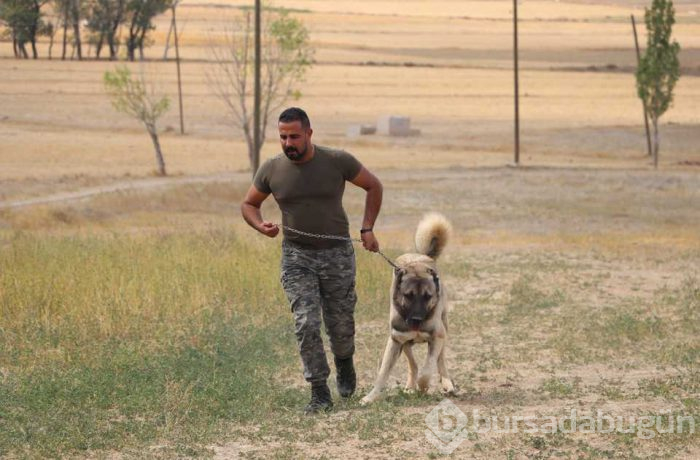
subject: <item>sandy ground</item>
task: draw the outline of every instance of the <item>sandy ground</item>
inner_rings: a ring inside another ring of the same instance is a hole
[[[291,1],[285,3],[309,28],[317,62],[299,87],[303,95],[299,103],[311,113],[317,143],[342,147],[356,154],[368,167],[383,168],[502,165],[513,160],[513,81],[511,58],[510,2],[419,2],[371,1],[352,2]],[[647,168],[648,164],[640,104],[633,84],[634,51],[628,15],[633,12],[641,21],[640,2],[620,2],[608,5],[541,1],[521,6],[521,157],[524,165],[575,165]],[[12,60],[10,43],[0,43],[0,199],[26,198],[57,189],[65,190],[152,174],[155,167],[151,143],[139,123],[113,111],[104,92],[101,75],[115,65],[105,61]],[[180,135],[176,105],[159,123],[168,170],[175,175],[204,174],[243,170],[247,167],[245,143],[228,119],[223,105],[213,94],[206,75],[212,71],[210,43],[219,41],[228,21],[241,14],[240,2],[190,1],[181,5],[184,100],[186,135]],[[677,86],[674,105],[662,119],[661,167],[685,169],[699,161],[696,145],[700,131],[700,80],[693,73],[700,68],[700,21],[691,4],[680,3],[674,34],[682,45],[683,76]],[[422,135],[406,139],[375,136],[347,138],[344,132],[352,124],[373,123],[383,114],[407,115]],[[153,80],[156,87],[176,100],[175,65],[157,60],[131,66]],[[160,17],[146,58],[161,58],[169,19]],[[277,153],[275,141],[265,144],[263,157]],[[39,47],[45,56],[46,42]],[[271,128],[268,139],[276,137]]]

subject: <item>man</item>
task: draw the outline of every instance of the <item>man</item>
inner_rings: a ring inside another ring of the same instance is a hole
[[[346,180],[367,191],[365,209],[360,233],[364,249],[378,251],[378,242],[372,230],[381,206],[382,188],[380,181],[349,153],[311,144],[312,130],[308,116],[302,109],[293,107],[282,112],[279,118],[278,129],[283,152],[264,163],[257,172],[241,206],[241,212],[247,223],[264,235],[274,238],[279,232],[278,226],[262,219],[260,207],[269,194],[273,195],[281,210],[284,239],[282,246],[281,281],[290,303],[295,322],[295,331],[303,365],[304,378],[311,384],[311,400],[304,410],[307,414],[332,409],[332,400],[327,381],[330,372],[320,335],[321,316],[330,341],[336,367],[336,381],[339,394],[347,398],[355,391],[356,376],[353,364],[354,343],[355,261],[352,243],[349,239],[348,220],[341,203]],[[315,235],[326,235],[336,238],[324,238]]]

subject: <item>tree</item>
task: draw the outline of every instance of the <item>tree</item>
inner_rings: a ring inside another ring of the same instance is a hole
[[[83,11],[83,7],[82,0],[70,0],[69,5],[70,18],[73,26],[74,50],[78,50],[77,51],[78,60],[82,60],[82,46],[80,30],[81,19]]]
[[[92,4],[90,16],[87,25],[88,29],[96,36],[96,56],[99,60],[105,41],[109,49],[110,56],[110,60],[115,60],[117,57],[117,50],[118,40],[116,35],[119,27],[124,21],[126,0],[95,0]]]
[[[143,49],[148,31],[155,29],[153,22],[153,18],[170,8],[171,0],[128,0],[126,7],[127,21],[129,24],[129,30],[126,44],[127,46],[127,56],[130,61],[134,61],[135,57],[135,50],[140,50],[140,57],[143,58]]]
[[[83,18],[88,14],[86,0],[54,0],[54,10],[61,18],[63,32],[61,59],[65,61],[68,42],[68,29],[72,27],[72,39],[73,53],[77,53],[78,60],[82,60],[82,43],[80,26]]]
[[[131,116],[142,122],[146,128],[153,142],[158,169],[158,175],[166,176],[166,168],[158,138],[156,122],[169,108],[170,102],[167,96],[156,96],[152,88],[148,89],[143,74],[137,79],[132,78],[130,70],[124,66],[116,67],[114,72],[105,71],[104,78],[105,87],[112,100],[112,105],[117,111]]]
[[[675,22],[673,4],[671,0],[653,0],[651,9],[645,9],[645,19],[647,31],[647,48],[644,55],[641,59],[636,74],[636,78],[638,94],[642,101],[652,121],[654,134],[653,152],[654,166],[658,168],[659,139],[658,121],[671,105],[673,98],[673,89],[680,76],[680,68],[678,56],[681,47],[674,39],[671,43],[672,26]]]
[[[291,17],[283,10],[274,10],[266,9],[262,22],[262,34],[265,39],[261,48],[261,137],[260,148],[264,144],[266,128],[271,115],[277,112],[290,97],[299,98],[301,93],[294,89],[295,84],[302,80],[305,73],[312,63],[313,49],[310,44],[308,30],[300,20]],[[226,44],[222,49],[212,45],[211,50],[216,65],[214,72],[207,75],[216,96],[225,104],[235,128],[241,130],[247,143],[249,160],[253,174],[255,174],[259,161],[260,150],[255,147],[253,120],[254,48],[254,28],[249,11],[235,20],[225,34]]]
[[[29,55],[26,49],[26,44],[29,43],[32,49],[32,58],[37,59],[38,55],[36,47],[37,36],[46,31],[46,27],[42,19],[42,14],[40,10],[44,2],[37,0],[0,0],[0,21],[6,24],[10,32],[13,45],[13,50],[15,57],[28,58]]]

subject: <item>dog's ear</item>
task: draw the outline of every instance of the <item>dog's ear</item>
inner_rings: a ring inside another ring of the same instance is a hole
[[[394,271],[395,276],[396,280],[396,285],[399,286],[402,281],[402,277],[406,274],[406,270],[402,268],[395,268]]]
[[[439,296],[440,292],[440,280],[438,275],[436,271],[432,269],[428,269],[428,271],[432,276],[436,290],[436,296]]]
[[[394,288],[392,295],[393,301],[398,308],[400,312],[404,304],[404,298],[401,294],[401,285],[403,276],[406,274],[406,270],[401,268],[395,268],[394,273],[395,277]]]

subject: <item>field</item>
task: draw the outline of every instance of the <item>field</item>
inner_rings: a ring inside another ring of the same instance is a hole
[[[635,59],[629,14],[642,21],[642,2],[536,1],[521,4],[522,167],[511,168],[513,130],[510,1],[376,1],[342,2],[300,0],[283,3],[310,28],[316,63],[300,86],[300,104],[311,115],[316,143],[348,149],[381,178],[386,196],[376,232],[381,245],[392,257],[412,249],[412,233],[423,211],[440,210],[455,224],[455,235],[440,267],[452,303],[448,366],[460,391],[449,399],[469,417],[468,437],[450,456],[457,458],[700,458],[700,174],[700,21],[696,2],[676,1],[682,69],[674,104],[662,120],[660,170],[650,167],[633,73]],[[291,316],[279,284],[279,240],[263,239],[242,223],[237,207],[250,182],[245,145],[208,86],[209,49],[231,17],[242,14],[241,2],[215,3],[193,0],[180,5],[186,135],[180,135],[176,108],[163,117],[161,141],[171,177],[157,178],[151,144],[143,128],[111,109],[100,79],[115,64],[102,61],[14,60],[9,42],[0,44],[0,457],[170,458],[174,456],[229,458],[436,458],[443,455],[426,440],[426,416],[445,396],[404,393],[405,361],[396,367],[387,399],[367,409],[358,404],[373,382],[387,335],[389,265],[358,247],[357,363],[360,387],[356,398],[339,401],[331,414],[305,418],[300,412],[308,397],[296,350]],[[582,426],[587,416],[624,417],[624,430],[590,433],[574,430],[505,430],[504,420],[515,417],[572,417]],[[160,17],[145,62],[134,64],[176,100],[174,63],[161,61],[169,17]],[[349,124],[371,123],[383,114],[409,115],[420,137],[344,136]],[[363,213],[363,192],[349,187],[344,204],[356,234]],[[495,421],[491,430],[472,429],[474,411]],[[276,154],[275,130],[269,130],[263,156]],[[263,214],[279,220],[274,203],[267,202]],[[680,416],[683,429],[663,433]],[[657,420],[651,432],[643,417]]]

